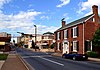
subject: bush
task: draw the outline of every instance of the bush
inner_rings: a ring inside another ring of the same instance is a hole
[[[51,44],[50,48],[53,49],[55,45],[54,43],[52,44]]]
[[[91,51],[86,53],[88,56],[89,57],[98,58],[99,56],[97,52]]]
[[[0,60],[6,60],[8,55],[9,54],[0,54]]]

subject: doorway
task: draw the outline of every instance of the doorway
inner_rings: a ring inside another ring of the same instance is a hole
[[[63,55],[65,53],[69,53],[69,42],[66,40],[64,40],[63,43]]]

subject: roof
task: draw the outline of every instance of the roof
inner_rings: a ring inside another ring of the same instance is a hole
[[[53,35],[53,33],[49,32],[45,32],[47,33],[43,33],[43,35],[48,34]]]
[[[90,15],[84,17],[80,19],[79,19],[67,24],[63,27],[62,27],[55,31],[55,32],[61,30],[65,29],[66,28],[70,28],[68,27],[74,26],[87,21],[89,19],[94,16],[94,14],[90,14]]]

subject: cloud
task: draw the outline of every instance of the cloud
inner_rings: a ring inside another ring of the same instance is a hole
[[[4,4],[8,3],[12,0],[0,0],[0,9],[2,9]]]
[[[40,23],[35,23],[34,21],[37,19],[35,18],[42,14],[44,13],[42,12],[36,11],[33,9],[29,9],[31,10],[23,11],[18,11],[20,12],[16,14],[12,14],[14,13],[8,15],[3,13],[3,12],[4,11],[0,10],[0,32],[5,31],[8,33],[15,34],[16,33],[17,35],[17,32],[32,33],[30,34],[34,33],[35,28],[34,30],[34,24],[37,25],[37,31],[40,35],[41,34],[48,31],[54,32],[57,28],[58,30],[58,27],[50,26],[49,26],[42,25],[42,22],[40,26]],[[11,1],[13,0],[0,0],[0,9],[4,9],[3,8],[4,4],[6,4],[10,2]],[[40,17],[40,21],[42,19],[49,19],[49,17],[44,15],[45,16]]]
[[[47,19],[48,21],[49,17],[47,16],[41,16],[40,19],[44,19],[42,20]]]
[[[70,0],[61,0],[59,1],[63,2],[55,7],[61,7],[70,3]]]
[[[1,12],[0,15],[0,29],[11,29],[11,30],[24,28],[24,27],[28,28],[26,27],[30,27],[34,24],[33,20],[35,20],[35,17],[39,15],[40,13],[41,15],[41,12],[33,11],[28,11],[26,12],[22,11],[17,14],[13,15],[14,14],[8,15],[6,15]],[[25,32],[25,29],[24,30]]]
[[[68,13],[64,13],[63,16],[65,19],[67,23],[70,18],[69,16],[68,18]]]
[[[100,9],[100,1],[98,0],[88,0],[84,2],[80,2],[79,4],[79,8],[81,8],[76,12],[80,14],[82,13],[82,12],[87,10],[88,12],[89,10],[89,14],[91,12],[93,4],[94,5],[98,5],[99,7],[99,11]]]
[[[38,31],[37,32],[41,34],[42,34],[49,31],[49,32],[53,32],[57,30],[59,27],[49,26],[41,25],[37,25]]]
[[[58,27],[50,26],[46,26],[41,24],[41,26],[38,22],[38,24],[33,21],[37,19],[35,18],[40,15],[41,13],[42,15],[42,12],[32,11],[33,10],[29,10],[25,12],[23,11],[21,11],[17,14],[13,14],[7,15],[3,14],[2,10],[0,13],[0,31],[6,30],[10,30],[7,32],[19,32],[30,33],[30,34],[34,33],[35,28],[34,30],[34,24],[37,25],[37,31],[40,35],[41,34],[45,32],[49,31],[53,32],[58,29]],[[45,19],[49,18],[47,16],[44,16],[40,18],[47,18]]]

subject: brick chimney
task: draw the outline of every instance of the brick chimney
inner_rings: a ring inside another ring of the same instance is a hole
[[[62,27],[64,27],[66,22],[67,21],[62,21]]]
[[[92,8],[94,16],[94,22],[98,22],[99,21],[98,10],[98,6],[97,5],[93,5]]]

